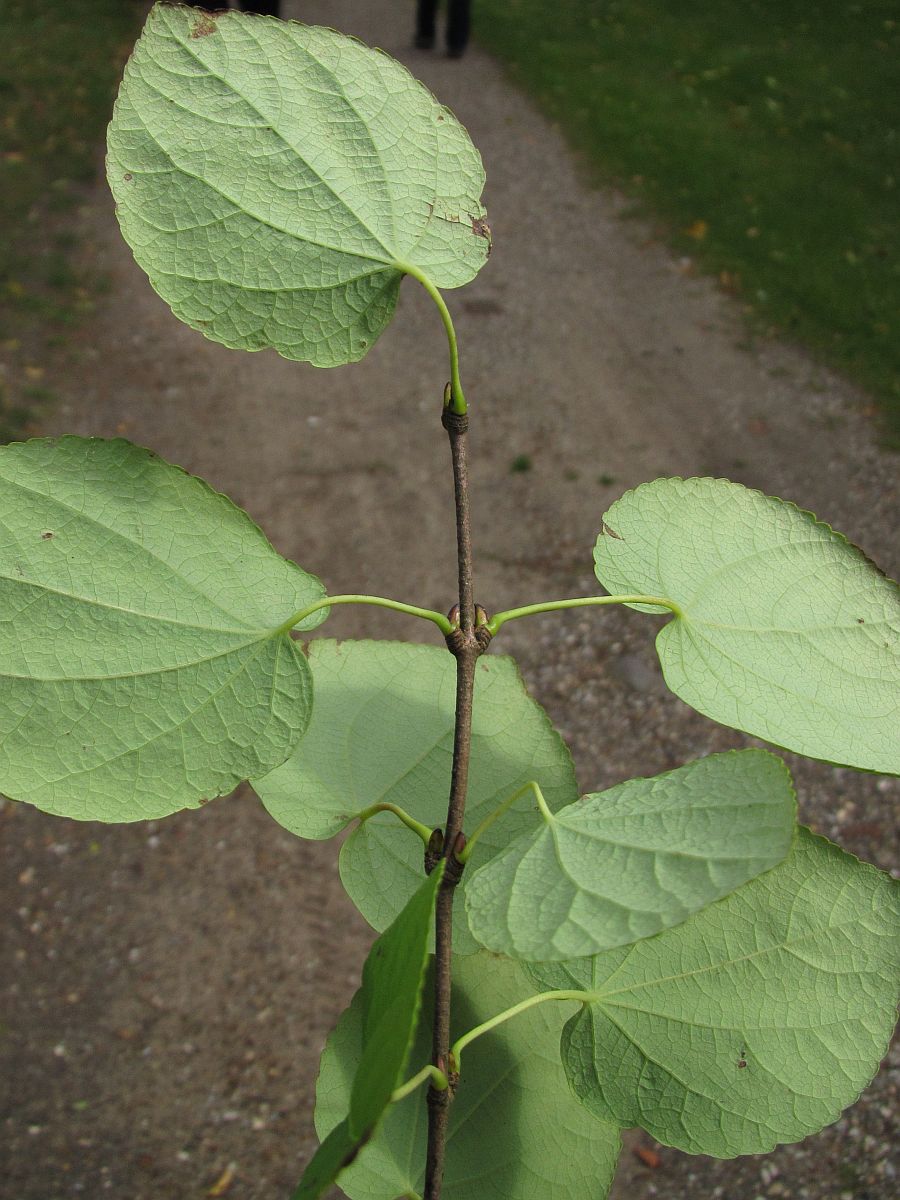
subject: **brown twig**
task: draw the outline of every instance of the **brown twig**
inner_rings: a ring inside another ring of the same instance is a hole
[[[476,625],[467,469],[467,417],[445,407],[442,420],[450,441],[455,497],[459,591],[459,627],[447,635],[447,644],[457,663],[456,709],[451,787],[443,843],[443,856],[449,860],[437,898],[435,918],[435,952],[432,1062],[445,1072],[449,1072],[452,917],[454,890],[463,868],[453,853],[461,849],[471,741],[472,709],[476,663],[487,644],[486,631]],[[452,1101],[452,1088],[439,1092],[430,1087],[428,1095],[428,1141],[424,1200],[440,1200],[444,1163],[449,1106]]]

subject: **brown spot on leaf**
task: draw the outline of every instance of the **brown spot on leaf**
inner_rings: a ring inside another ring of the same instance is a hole
[[[44,531],[41,535],[42,540],[49,540],[53,538],[54,534],[52,531]]]
[[[605,521],[601,521],[601,531],[600,529],[601,536],[608,536],[616,540],[626,540],[608,525]]]
[[[203,37],[209,36],[217,31],[217,24],[210,13],[202,13],[199,17],[190,34],[191,39],[197,39]]]
[[[866,623],[865,622],[863,618],[857,618],[857,623],[862,624]]]
[[[488,254],[490,254],[491,246],[491,231],[488,222],[483,218],[472,218],[472,231],[474,235],[485,238],[488,242]]]
[[[125,173],[123,177],[124,181],[128,182],[132,181],[133,177],[134,176],[130,173]]]

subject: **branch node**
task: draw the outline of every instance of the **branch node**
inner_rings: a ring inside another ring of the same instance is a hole
[[[448,407],[444,407],[442,411],[442,425],[451,436],[459,436],[467,432],[468,428],[468,417],[467,413],[457,413]]]
[[[476,605],[476,623],[473,630],[467,631],[459,627],[459,606],[455,606],[448,612],[448,618],[453,626],[450,632],[444,636],[450,652],[457,658],[468,652],[473,652],[476,658],[486,651],[492,639],[493,635],[488,623],[488,617],[482,606]]]
[[[470,635],[460,628],[456,627],[451,630],[451,632],[446,635],[445,639],[450,652],[457,658],[464,654],[470,642]]]
[[[427,1094],[427,1102],[429,1109],[436,1112],[447,1109],[451,1101],[452,1097],[451,1093],[454,1087],[453,1082],[449,1080],[449,1086],[445,1089],[439,1090],[430,1084]]]
[[[426,875],[430,875],[436,867],[442,856],[444,839],[443,832],[440,828],[435,828],[432,832],[424,856],[424,867]]]
[[[476,626],[474,633],[475,639],[479,647],[480,653],[484,653],[488,648],[493,636],[492,630],[485,624],[481,624]]]
[[[460,880],[465,866],[465,861],[460,858],[466,845],[466,838],[464,832],[459,832],[456,836],[452,849],[447,853],[442,883],[442,887],[450,889],[456,887]]]

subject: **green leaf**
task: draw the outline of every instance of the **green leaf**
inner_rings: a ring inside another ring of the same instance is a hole
[[[282,626],[294,612],[324,596],[319,581],[280,557],[245,513],[199,480],[126,442],[68,437],[0,447],[0,791],[57,815],[113,822],[160,817],[231,791],[241,780],[281,763],[305,731],[312,701],[310,672],[304,654]]]
[[[443,1200],[570,1200],[584,1198],[602,1200],[610,1185],[620,1147],[619,1128],[590,1116],[571,1093],[558,1056],[560,1030],[573,1004],[540,1004],[478,1039],[467,1051],[459,1085],[450,1113]],[[422,1195],[427,1129],[424,1096],[416,1093],[391,1108],[375,1136],[340,1182],[350,1200],[392,1200],[401,1195]],[[454,961],[453,1038],[534,993],[533,985],[518,964],[482,953]],[[362,1041],[361,1007],[355,1000],[328,1040],[321,1064],[317,1092],[316,1125],[321,1137],[328,1133],[344,1111]],[[430,1060],[430,1027],[424,1013],[411,1062]]]
[[[403,1077],[419,1019],[431,924],[444,865],[440,862],[430,876],[424,881],[389,929],[376,940],[364,965],[361,989],[355,999],[360,1018],[358,1062],[347,1102],[350,1113],[331,1130],[308,1165],[293,1200],[316,1200],[355,1157],[363,1145],[371,1138]]]
[[[192,9],[157,4],[127,66],[109,133],[108,175],[124,236],[154,287],[181,320],[229,347],[254,350],[272,346],[285,357],[329,367],[361,358],[391,320],[403,275],[412,267],[438,287],[457,287],[473,278],[486,259],[490,242],[479,198],[485,179],[480,157],[456,119],[395,60],[333,31],[231,11],[210,16]]]
[[[889,1043],[897,991],[900,912],[895,881],[802,828],[787,861],[677,927],[636,945],[558,966],[531,967],[532,974],[545,988],[587,988],[597,998],[566,1024],[561,1053],[572,1087],[589,1110],[603,1120],[642,1126],[660,1141],[690,1152],[724,1157],[770,1151],[776,1144],[798,1140],[834,1121],[873,1076]]]
[[[542,828],[521,836],[477,872],[467,883],[466,903],[470,927],[476,939],[491,950],[527,960],[544,961],[581,957],[643,939],[674,925],[785,859],[794,833],[795,799],[788,770],[775,755],[753,749],[713,755],[651,779],[635,779],[560,809]]]
[[[889,773],[900,773],[900,591],[846,539],[795,506],[721,479],[661,479],[628,492],[605,514],[595,553],[597,577],[610,592],[636,592],[670,598],[682,610],[658,634],[657,648],[667,684],[683,701],[715,720],[811,757]]]
[[[428,827],[444,826],[450,785],[455,701],[455,660],[442,648],[392,642],[315,640],[309,651],[316,692],[315,710],[301,749],[271,775],[252,782],[271,815],[295,835],[312,838],[332,837],[363,809],[380,802],[395,803]],[[569,752],[542,710],[529,696],[512,659],[492,655],[478,660],[466,822],[470,829],[527,781],[537,779],[552,810],[578,794]],[[345,888],[364,916],[376,929],[385,929],[418,885],[422,867],[422,843],[390,814],[378,814],[355,830],[341,849],[340,869]],[[541,824],[532,798],[525,796],[479,839],[457,892],[464,895],[469,873],[504,847],[511,837]],[[469,932],[461,903],[457,905],[453,947],[464,954],[478,949]]]

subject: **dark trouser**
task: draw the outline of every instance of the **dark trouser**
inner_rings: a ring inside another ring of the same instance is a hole
[[[467,46],[470,30],[470,0],[448,0],[446,42],[448,50],[460,52]],[[417,35],[419,39],[433,41],[435,34],[435,28],[438,0],[418,0],[417,17]]]

